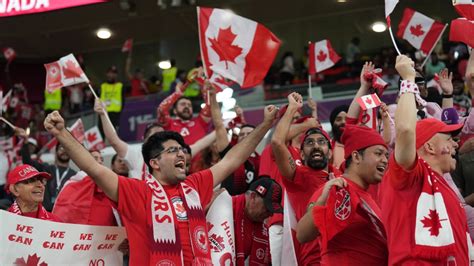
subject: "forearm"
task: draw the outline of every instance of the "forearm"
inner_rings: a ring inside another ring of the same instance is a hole
[[[210,146],[216,139],[216,131],[212,131],[212,132],[208,134],[203,138],[199,140],[190,146],[191,147],[192,155],[193,156],[197,154],[204,149]]]
[[[291,119],[296,111],[297,110],[289,107],[277,125],[271,141],[272,148],[278,168],[282,176],[292,181],[296,170],[296,165],[293,158],[288,150],[286,145],[286,141],[288,134]]]
[[[416,142],[415,144],[416,134],[415,130],[417,119],[416,114],[417,112],[415,100],[415,95],[412,93],[405,93],[400,96],[397,108],[395,114],[396,141],[395,148],[395,158],[398,164],[406,169],[410,168],[416,157]]]
[[[224,125],[221,112],[219,108],[219,105],[217,101],[215,96],[211,96],[213,97],[210,97],[211,105],[212,122],[213,122],[216,134],[216,138],[217,150],[220,152],[224,150],[227,146],[229,143],[227,136],[227,132]]]
[[[118,179],[117,175],[103,165],[99,164],[85,148],[72,136],[70,132],[63,128],[56,137],[72,160],[78,167],[78,168],[87,173],[104,192],[108,197],[114,201],[117,201],[118,197]]]
[[[391,130],[391,122],[389,116],[385,117],[383,114],[383,129],[382,136],[384,141],[386,145],[390,146],[392,138]]]
[[[112,146],[117,153],[119,157],[124,158],[128,150],[128,146],[127,143],[123,142],[119,137],[113,126],[107,118],[105,114],[101,114],[99,115],[101,120],[104,132],[106,138]]]
[[[182,93],[176,92],[173,93],[162,101],[158,107],[157,114],[159,118],[163,117],[164,118],[169,117],[169,110],[174,104],[182,95]]]
[[[357,104],[357,99],[367,94],[369,88],[363,85],[361,85],[361,86],[354,97],[349,107],[347,114],[347,116],[356,118],[359,117],[360,109],[360,107],[358,103]]]
[[[319,234],[319,232],[314,223],[312,215],[312,209],[311,209],[301,218],[296,227],[296,236],[299,242],[301,243],[305,243],[314,240]]]
[[[306,120],[305,122],[297,124],[294,124],[289,127],[289,129],[288,133],[286,137],[286,142],[288,142],[300,134],[313,127],[314,127],[310,120]]]

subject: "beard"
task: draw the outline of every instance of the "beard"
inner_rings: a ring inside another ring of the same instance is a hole
[[[190,120],[192,117],[192,113],[190,109],[186,108],[181,112],[177,113],[177,116],[183,120]]]
[[[326,168],[328,164],[328,160],[329,162],[327,155],[325,155],[321,149],[315,148],[316,149],[312,149],[310,153],[306,156],[307,158],[305,162],[306,166],[316,170],[320,170]],[[322,154],[322,157],[317,159],[313,159],[313,154],[315,153],[318,152]]]
[[[340,129],[346,125],[339,125],[341,126],[334,125],[333,128],[332,132],[333,134],[334,139],[338,142],[341,143],[341,137],[343,133],[344,132]]]
[[[57,160],[62,163],[68,163],[70,161],[70,157],[66,154],[62,154],[64,155],[57,156]]]

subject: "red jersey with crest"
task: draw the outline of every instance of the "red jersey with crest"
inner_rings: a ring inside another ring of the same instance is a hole
[[[207,135],[209,123],[206,123],[200,115],[198,115],[190,120],[184,121],[178,118],[172,119],[174,118],[167,118],[168,122],[164,124],[168,126],[163,127],[166,130],[178,132],[184,139],[186,144],[191,145],[195,143],[198,140],[202,138]]]

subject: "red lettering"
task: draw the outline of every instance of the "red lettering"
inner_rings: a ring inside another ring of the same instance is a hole
[[[80,240],[92,240],[92,238],[93,234],[85,234],[81,233],[80,236]]]
[[[108,249],[112,249],[114,245],[115,244],[101,244],[98,246],[98,250]]]
[[[64,243],[60,243],[52,242],[45,241],[43,244],[43,248],[51,249],[62,250],[64,247]]]
[[[166,222],[171,223],[172,220],[170,216],[166,215],[162,217],[158,216],[160,215],[155,215],[155,220],[159,223],[163,223],[164,221],[168,221]]]
[[[118,235],[116,234],[107,234],[105,238],[105,240],[116,240]]]
[[[219,260],[219,262],[221,266],[225,266],[230,265],[228,266],[233,266],[233,264],[232,255],[230,253],[227,253],[223,254]]]
[[[65,234],[65,231],[53,231],[55,230],[51,231],[50,236],[52,238],[64,238]]]
[[[19,224],[17,224],[16,231],[24,232],[29,233],[31,234],[32,232],[33,227],[32,226],[28,226]]]
[[[86,251],[90,250],[91,246],[90,244],[84,245],[86,244],[75,244],[73,247],[73,251]]]
[[[224,222],[220,225],[224,227],[224,230],[226,230],[230,229],[230,227],[227,222],[227,221]]]
[[[154,203],[154,210],[156,211],[160,210],[164,211],[168,211],[169,209],[169,207],[167,203],[154,200],[153,205]]]
[[[103,259],[99,259],[97,260],[91,260],[89,264],[89,266],[105,266],[105,263]]]
[[[13,242],[20,243],[26,245],[31,245],[33,240],[29,238],[24,238],[21,236],[17,236],[15,235],[11,234],[8,236],[8,240]]]

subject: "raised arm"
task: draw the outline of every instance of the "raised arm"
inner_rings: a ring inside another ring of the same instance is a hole
[[[176,88],[175,92],[170,95],[161,102],[157,109],[157,118],[159,123],[166,127],[169,125],[170,121],[170,116],[169,111],[171,107],[183,94],[182,87],[183,89],[183,84],[179,82],[176,86]]]
[[[286,137],[286,142],[288,142],[300,134],[311,128],[318,127],[322,126],[319,123],[316,118],[312,117],[307,119],[301,123],[296,124],[292,124],[289,129],[289,131]]]
[[[66,128],[64,121],[59,112],[55,111],[47,116],[44,122],[45,129],[57,138],[57,139],[63,146],[70,157],[78,167],[80,169],[87,173],[112,201],[118,202],[118,176],[111,170],[97,162],[92,156],[71,134]]]
[[[382,118],[383,124],[383,129],[382,136],[384,141],[387,146],[391,146],[392,139],[391,122],[390,116],[388,112],[388,108],[386,104],[383,102],[381,102],[381,105],[379,111]]]
[[[105,136],[105,137],[109,142],[120,158],[124,158],[128,151],[128,144],[121,140],[118,135],[113,126],[107,118],[106,115],[106,111],[104,107],[103,102],[99,99],[95,99],[94,110],[99,116],[101,120]]]
[[[264,118],[263,122],[259,125],[245,138],[228,152],[220,162],[210,168],[213,174],[214,186],[219,184],[239,167],[243,163],[247,160],[247,159],[255,150],[255,149],[261,140],[272,126],[273,122],[277,113],[277,109],[274,105],[270,105],[265,107],[264,114]]]
[[[283,116],[280,120],[277,125],[274,133],[272,137],[271,143],[276,162],[279,170],[283,177],[293,180],[296,169],[296,164],[292,156],[287,147],[286,141],[291,123],[293,117],[297,111],[302,105],[302,96],[299,94],[294,92],[287,96],[289,103],[287,109]]]
[[[191,145],[190,146],[192,153],[192,157],[197,154],[204,149],[208,147],[215,141],[216,141],[216,132],[215,130],[213,131]]]
[[[213,122],[216,134],[216,144],[218,152],[222,152],[229,144],[229,141],[227,135],[227,131],[225,127],[222,119],[222,115],[216,98],[215,91],[216,90],[211,90],[210,93],[211,112],[212,118],[212,122]]]
[[[125,73],[128,79],[130,80],[134,77],[133,76],[131,72],[132,56],[132,51],[130,50],[126,59],[125,68]]]
[[[361,84],[349,107],[347,115],[347,117],[356,118],[356,120],[359,116],[360,110],[361,110],[359,104],[357,103],[357,99],[363,96],[368,94],[370,89],[371,83],[364,78],[364,74],[367,72],[374,70],[374,66],[372,62],[365,62],[360,75],[360,82]]]
[[[417,111],[415,99],[415,93],[405,92],[400,95],[395,115],[396,140],[395,145],[395,158],[398,164],[405,169],[410,169],[415,161],[416,157],[416,133],[415,131],[417,119]],[[403,80],[414,83],[415,75],[414,62],[408,57],[404,55],[399,55],[397,58],[395,67]]]
[[[209,123],[211,120],[211,108],[212,108],[209,104],[211,100],[209,97],[211,93],[211,90],[215,90],[214,89],[210,83],[206,81],[203,86],[201,90],[201,92],[204,102],[204,108],[202,108],[199,114],[199,115],[203,120],[204,122]]]
[[[453,106],[453,86],[452,82],[453,72],[449,73],[448,69],[446,68],[442,70],[441,70],[439,74],[438,73],[439,79],[439,83],[441,87],[443,96],[442,103],[442,108],[452,108]]]

